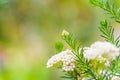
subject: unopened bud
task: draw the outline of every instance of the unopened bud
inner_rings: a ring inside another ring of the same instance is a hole
[[[68,34],[70,33],[65,30],[62,31],[62,36],[64,36],[64,35],[66,36],[70,35]]]

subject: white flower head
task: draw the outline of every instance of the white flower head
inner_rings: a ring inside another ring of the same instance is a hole
[[[89,48],[85,50],[84,51],[84,57],[88,59],[88,60],[93,59],[94,59],[100,55],[98,51],[96,50],[98,49]]]
[[[75,60],[75,56],[72,52],[71,50],[65,50],[67,51],[63,51],[53,56],[48,60],[47,64],[47,68],[53,67],[53,66],[59,62],[62,62],[62,69],[66,71],[73,71],[75,67],[75,62],[74,64]]]
[[[108,56],[109,59],[113,59],[117,56],[119,55],[119,49],[114,45],[108,42],[103,42],[97,41],[99,42],[96,42],[90,46],[90,47],[86,49],[85,47],[84,52],[84,57],[88,59],[93,59],[102,57],[100,58],[102,58],[103,54],[104,55],[106,59]]]
[[[114,76],[113,76],[111,80],[120,80],[120,77]]]

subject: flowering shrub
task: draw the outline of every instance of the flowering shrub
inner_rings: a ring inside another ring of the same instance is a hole
[[[65,72],[68,73],[62,78],[67,78],[73,80],[120,80],[120,50],[119,35],[115,40],[114,35],[114,28],[105,20],[104,20],[100,22],[101,26],[99,28],[102,33],[102,35],[101,36],[105,38],[106,41],[97,41],[88,47],[81,47],[78,42],[74,39],[73,39],[72,35],[68,32],[64,30],[63,29],[62,35],[62,39],[66,41],[66,42],[71,48],[64,51],[62,51],[55,55],[50,58],[47,63],[47,68],[54,67],[61,69]],[[106,0],[90,0],[92,4],[101,8],[108,12],[112,17],[113,15],[114,20],[119,23],[120,21],[120,15],[117,14],[120,13],[120,11],[118,12],[119,8],[116,13],[114,7]],[[110,7],[112,6],[112,8]]]

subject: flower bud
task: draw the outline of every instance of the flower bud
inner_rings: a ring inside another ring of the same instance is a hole
[[[68,36],[69,34],[70,33],[65,30],[62,31],[62,36]]]

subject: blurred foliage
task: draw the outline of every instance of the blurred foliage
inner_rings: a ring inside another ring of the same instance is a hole
[[[0,80],[57,80],[61,79],[57,77],[58,75],[56,74],[61,74],[61,73],[53,71],[46,69],[46,62],[48,58],[49,57],[55,53],[56,53],[55,46],[53,46],[54,45],[56,41],[60,40],[60,37],[58,36],[64,28],[70,32],[75,34],[73,36],[83,43],[82,45],[88,44],[89,45],[92,41],[97,40],[96,36],[98,36],[99,35],[96,29],[97,29],[97,23],[99,23],[100,17],[105,17],[104,15],[100,16],[102,12],[99,11],[101,10],[93,10],[93,7],[90,5],[88,0],[0,0]],[[62,49],[62,45],[59,42],[56,46],[57,48]]]

